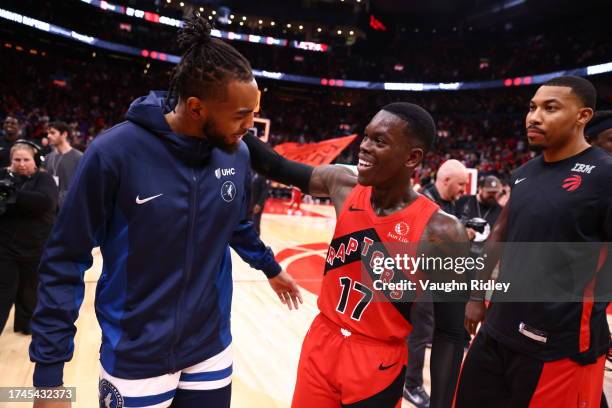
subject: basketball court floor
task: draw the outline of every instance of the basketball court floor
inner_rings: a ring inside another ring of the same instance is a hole
[[[269,286],[263,273],[250,268],[233,252],[233,265],[234,289],[232,311],[234,366],[232,407],[267,408],[286,408],[290,406],[301,344],[310,323],[317,313],[316,302],[327,246],[333,234],[335,219],[333,207],[322,205],[303,205],[300,214],[288,214],[286,202],[269,200],[262,221],[262,238],[275,252],[280,263],[298,282],[302,288],[304,303],[298,311],[289,311],[280,302]],[[99,369],[98,354],[101,336],[94,310],[95,287],[101,270],[102,261],[99,251],[94,249],[94,266],[85,275],[86,283],[85,296],[78,321],[74,357],[65,367],[64,381],[66,386],[76,387],[77,400],[73,408],[97,408],[97,385]],[[29,336],[13,333],[12,314],[0,339],[0,387],[22,387],[31,385],[33,366],[28,357]],[[612,396],[612,375],[607,372],[605,387],[607,396]],[[0,403],[0,408],[29,406],[25,403]],[[425,374],[425,386],[429,391],[429,367],[426,362]],[[403,407],[413,407],[404,401]]]

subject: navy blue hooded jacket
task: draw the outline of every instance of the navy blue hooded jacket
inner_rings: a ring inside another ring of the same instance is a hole
[[[92,248],[100,246],[104,264],[96,289],[95,309],[102,331],[101,362],[105,370],[113,376],[129,379],[147,378],[177,371],[206,359],[222,351],[231,343],[230,316],[232,289],[230,245],[253,267],[263,270],[269,278],[281,272],[270,250],[260,241],[246,217],[249,197],[250,165],[248,150],[242,141],[236,153],[230,154],[209,146],[206,141],[174,134],[165,120],[162,109],[165,92],[153,92],[132,102],[124,122],[97,137],[81,160],[70,190],[46,246],[39,271],[38,303],[32,321],[31,360],[35,362],[34,386],[61,386],[64,362],[69,361],[73,353],[74,323],[84,296],[84,273],[92,264]]]

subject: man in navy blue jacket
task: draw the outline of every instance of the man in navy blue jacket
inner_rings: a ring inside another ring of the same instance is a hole
[[[232,288],[230,246],[253,267],[262,270],[283,303],[296,308],[302,297],[294,281],[275,261],[272,251],[260,241],[250,222],[246,221],[251,179],[249,153],[241,138],[253,122],[253,113],[258,103],[258,89],[247,60],[230,46],[210,36],[210,27],[204,18],[192,16],[179,33],[179,43],[186,51],[175,70],[169,93],[153,92],[132,102],[125,120],[98,137],[84,154],[45,251],[40,268],[39,300],[32,322],[31,360],[35,362],[34,383],[35,387],[61,387],[64,363],[72,358],[76,319],[84,294],[83,274],[92,264],[91,248],[99,245],[105,262],[96,290],[96,313],[102,329],[100,392],[100,407],[230,407],[232,366],[230,320]],[[35,407],[52,406],[39,400]]]

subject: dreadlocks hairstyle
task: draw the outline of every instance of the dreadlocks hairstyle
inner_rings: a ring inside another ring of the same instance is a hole
[[[165,107],[169,110],[174,109],[179,98],[184,100],[192,95],[202,99],[223,96],[224,87],[229,80],[249,81],[253,79],[252,69],[249,62],[236,49],[219,39],[211,37],[211,26],[205,18],[195,11],[191,16],[186,19],[183,26],[178,33],[177,40],[179,47],[183,52],[181,60],[173,71]]]

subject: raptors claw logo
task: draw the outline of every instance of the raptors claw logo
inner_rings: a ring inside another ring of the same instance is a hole
[[[572,176],[567,178],[563,181],[562,188],[569,192],[574,191],[580,187],[582,181],[582,177],[579,175],[574,175]]]

